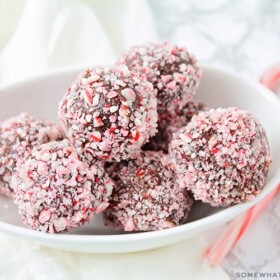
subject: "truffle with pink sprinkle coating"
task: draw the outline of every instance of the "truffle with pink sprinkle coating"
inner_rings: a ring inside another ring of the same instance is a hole
[[[175,163],[178,174],[180,186],[191,190],[195,199],[209,203],[213,206],[222,206],[224,207],[252,200],[264,188],[268,171],[271,161],[269,146],[265,131],[259,122],[248,112],[234,108],[222,109],[220,108],[200,113],[192,118],[189,124],[176,133],[170,145],[170,153]]]
[[[56,125],[48,121],[44,121],[27,113],[23,113],[1,123],[0,128],[0,192],[10,196],[14,196],[14,188],[11,184],[12,173],[15,171],[19,162],[30,155],[32,148],[41,144],[56,140],[62,140],[64,137],[62,130]]]
[[[175,115],[170,114],[169,112],[165,112],[159,115],[158,127],[158,131],[156,135],[150,139],[148,143],[143,146],[143,150],[158,151],[163,151],[166,153],[168,153],[169,142],[170,143],[172,139],[173,133],[177,132],[179,129],[188,124],[193,116],[197,114],[201,111],[205,111],[209,109],[202,103],[195,101],[190,101],[181,109],[183,110],[178,110]]]
[[[152,83],[157,91],[158,105],[158,112],[161,113],[167,111],[174,113],[175,110],[180,109],[188,102],[191,101],[196,90],[201,76],[201,71],[196,59],[187,49],[176,46],[172,46],[167,43],[160,44],[152,43],[148,43],[144,45],[136,46],[131,48],[122,56],[118,62],[118,64],[125,64],[132,70],[138,73]]]
[[[84,154],[89,161],[93,160],[96,158],[108,161],[118,161],[130,158],[135,154],[141,150],[142,145],[148,141],[149,137],[153,136],[156,132],[157,122],[156,97],[152,84],[139,78],[132,73],[124,66],[116,66],[112,67],[96,67],[85,71],[72,85],[60,103],[59,114],[59,118],[63,125],[66,134],[72,143],[78,150],[79,154]]]
[[[116,183],[109,208],[104,212],[106,219],[112,222],[117,226],[122,228],[126,231],[146,231],[159,230],[176,226],[181,222],[185,221],[192,204],[192,200],[185,189],[180,189],[176,183],[173,164],[170,163],[167,156],[163,156],[162,152],[143,152],[137,159],[119,163],[115,171],[112,176]]]
[[[82,225],[91,220],[94,214],[102,212],[109,205],[108,199],[112,192],[114,183],[107,175],[103,168],[103,164],[97,161],[90,166],[81,161],[75,149],[69,145],[69,141],[65,140],[60,142],[53,142],[39,146],[33,150],[31,155],[26,162],[21,165],[17,172],[13,177],[13,183],[17,185],[16,199],[15,201],[18,206],[20,214],[24,223],[29,227],[43,232],[56,233],[63,232]]]

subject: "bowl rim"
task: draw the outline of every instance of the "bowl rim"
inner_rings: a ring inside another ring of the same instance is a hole
[[[270,186],[266,186],[260,194],[253,200],[242,204],[236,205],[223,209],[223,211],[215,213],[209,216],[181,225],[172,228],[156,231],[128,233],[117,234],[99,235],[65,234],[52,234],[40,232],[35,230],[14,225],[0,221],[0,231],[14,235],[37,240],[51,241],[68,243],[73,242],[85,243],[94,242],[102,243],[123,242],[135,242],[143,240],[151,240],[155,238],[161,238],[193,231],[198,228],[206,228],[214,227],[223,223],[244,212],[253,206],[258,202],[264,198],[277,186],[280,181],[280,173],[279,175],[279,179],[274,179],[270,184]],[[9,89],[45,79],[55,78],[55,76],[63,75],[66,73],[78,73],[91,66],[87,64],[86,65],[82,65],[58,68],[30,77],[12,83],[8,83],[0,85],[0,90],[10,91]],[[263,94],[273,102],[278,105],[280,112],[280,99],[268,89],[262,85],[239,74],[224,68],[205,64],[200,64],[203,70],[215,72],[220,75],[225,75],[240,80],[256,90],[256,92]]]

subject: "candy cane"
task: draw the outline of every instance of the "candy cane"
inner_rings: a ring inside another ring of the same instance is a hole
[[[277,65],[269,69],[264,73],[260,79],[260,83],[261,83],[268,88],[272,90],[276,89],[275,88],[275,86],[280,79],[280,65]]]
[[[252,207],[246,212],[242,214],[230,222],[225,230],[218,240],[211,246],[206,249],[205,254],[206,261],[212,266],[218,265],[243,235],[251,224],[261,213],[265,209],[269,203],[274,197],[279,190],[280,192],[280,183],[273,191],[258,203]]]

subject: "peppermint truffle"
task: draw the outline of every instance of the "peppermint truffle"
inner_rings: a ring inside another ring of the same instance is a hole
[[[222,206],[224,207],[252,200],[264,187],[271,160],[269,146],[265,131],[255,117],[248,112],[234,108],[222,109],[220,108],[200,113],[192,118],[189,124],[176,133],[170,145],[170,153],[175,163],[178,174],[180,186],[191,190],[195,199],[211,204],[213,206]]]
[[[163,157],[163,154],[159,152],[143,152],[138,159],[119,163],[113,175],[116,185],[113,192],[110,205],[104,213],[107,220],[117,226],[122,228],[126,231],[146,231],[159,230],[176,226],[185,221],[192,204],[192,200],[185,189],[180,189],[176,183],[173,164],[168,161],[167,156]]]
[[[144,81],[132,73],[125,66],[113,67],[96,67],[85,71],[72,85],[60,103],[59,113],[59,117],[67,135],[73,145],[77,148],[79,153],[84,154],[88,162],[96,158],[108,161],[118,161],[130,158],[135,154],[140,151],[144,143],[146,143],[151,136],[155,135],[157,124],[157,112],[156,108],[157,104],[155,92],[151,83]]]
[[[143,150],[158,151],[162,151],[168,154],[168,146],[172,139],[173,133],[177,132],[181,128],[189,123],[192,117],[202,111],[209,110],[203,103],[195,101],[190,101],[181,109],[183,110],[178,110],[174,115],[167,112],[163,113],[159,115],[158,127],[158,131],[156,135],[150,139],[148,143],[143,146]]]
[[[64,232],[84,224],[92,219],[93,215],[101,212],[109,205],[108,199],[112,192],[114,184],[105,172],[103,168],[103,163],[97,161],[90,166],[81,161],[75,149],[69,145],[68,139],[60,142],[53,142],[39,146],[33,150],[31,155],[26,162],[21,165],[17,172],[13,177],[13,183],[17,185],[16,199],[15,201],[18,206],[20,214],[24,223],[30,228],[45,232],[54,233]]]
[[[158,105],[158,112],[161,113],[166,111],[173,112],[179,108],[180,109],[188,102],[192,99],[195,92],[198,86],[201,75],[201,70],[197,63],[195,56],[189,53],[187,49],[175,45],[173,46],[166,43],[161,44],[151,43],[144,44],[146,45],[135,46],[130,49],[122,56],[118,62],[118,64],[124,64],[128,66],[128,68],[134,71],[152,83],[157,91]]]
[[[64,135],[61,129],[56,125],[48,121],[44,121],[27,113],[23,113],[15,117],[8,119],[0,124],[0,192],[10,196],[14,196],[14,190],[11,184],[12,173],[16,170],[18,162],[29,156],[33,147],[51,141],[63,139]]]

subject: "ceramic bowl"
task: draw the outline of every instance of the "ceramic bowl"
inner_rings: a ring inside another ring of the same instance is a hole
[[[270,145],[273,161],[265,188],[257,198],[250,202],[226,208],[215,208],[197,201],[191,211],[188,223],[169,229],[152,232],[130,233],[118,232],[103,225],[102,217],[97,215],[95,219],[89,224],[65,234],[59,234],[53,235],[35,231],[27,228],[23,225],[12,200],[0,195],[0,231],[28,240],[41,245],[72,251],[100,253],[117,253],[132,252],[156,248],[172,244],[187,239],[211,228],[227,222],[248,209],[267,195],[280,182],[280,147],[279,143],[280,135],[280,102],[274,94],[259,84],[248,80],[234,73],[209,66],[203,66],[203,77],[196,98],[213,108],[235,106],[241,109],[249,110],[257,117],[266,130]],[[23,81],[0,87],[0,121],[24,111],[26,111],[41,117],[56,121],[58,104],[66,90],[82,68],[75,68],[58,70]]]

